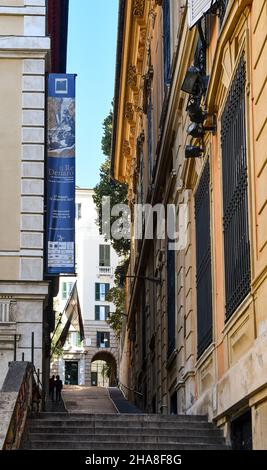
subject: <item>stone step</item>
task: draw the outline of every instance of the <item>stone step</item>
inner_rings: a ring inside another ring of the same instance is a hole
[[[229,448],[224,445],[203,443],[201,442],[193,444],[189,441],[181,444],[177,443],[173,444],[165,441],[158,443],[125,443],[116,441],[112,441],[92,443],[89,444],[88,441],[83,441],[75,442],[77,441],[66,442],[61,440],[59,441],[36,441],[23,449],[28,450],[26,449],[35,450],[109,450],[165,450],[163,451],[174,450],[228,450]]]
[[[145,444],[156,443],[161,443],[163,439],[167,443],[181,445],[179,444],[190,442],[194,443],[216,444],[223,445],[224,443],[223,437],[207,436],[197,433],[195,435],[185,436],[166,436],[146,434],[142,435],[131,434],[111,436],[110,434],[87,435],[85,434],[64,434],[64,443],[82,442],[86,442],[90,445],[94,443],[108,442],[112,439],[117,442],[133,444],[138,443],[142,444],[144,442]],[[30,433],[29,438],[32,443],[43,441],[48,441],[48,437],[46,434],[38,433],[34,434]],[[49,442],[59,441],[62,440],[62,434],[51,434],[49,437]]]
[[[103,427],[95,426],[60,426],[55,427],[39,426],[29,426],[29,434],[36,434],[52,435],[60,433],[66,435],[78,434],[97,435],[107,434],[112,435],[144,434],[165,436],[166,435],[175,436],[180,435],[192,435],[196,434],[201,435],[218,437],[222,436],[222,431],[216,428],[203,426],[196,427],[198,426],[195,424],[191,424],[191,427],[185,427],[179,426],[171,427],[140,427],[135,426],[121,427],[111,427],[107,426]]]
[[[135,421],[142,422],[148,422],[152,421],[161,422],[167,421],[168,422],[207,422],[207,416],[185,415],[162,415],[150,414],[152,415],[144,414],[98,414],[76,413],[40,413],[38,417],[33,420],[49,420],[53,419],[53,421],[62,420],[84,420],[91,421],[108,420],[117,422],[118,420],[123,421],[131,422]]]
[[[28,423],[30,428],[50,428],[59,429],[72,427],[79,428],[85,428],[83,427],[94,429],[96,428],[101,429],[106,429],[107,427],[111,429],[119,429],[127,427],[128,428],[136,428],[141,430],[146,428],[148,429],[152,428],[167,429],[189,429],[193,428],[202,429],[216,429],[211,423],[203,422],[194,422],[192,421],[188,422],[176,421],[168,422],[170,421],[160,422],[153,421],[147,422],[125,421],[119,420],[115,422],[111,420],[98,420],[94,421],[80,420],[68,420],[64,421],[56,420],[33,420]]]

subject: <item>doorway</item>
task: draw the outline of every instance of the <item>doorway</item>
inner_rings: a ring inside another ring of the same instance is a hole
[[[65,361],[65,384],[68,385],[78,385],[78,361]]]
[[[97,353],[92,357],[91,362],[91,385],[96,386],[102,387],[117,386],[117,369],[116,360],[114,356],[110,353],[105,351],[102,351]]]
[[[231,426],[231,434],[232,450],[253,450],[252,437],[252,423],[251,410],[248,411],[236,419],[232,421]]]
[[[178,411],[177,406],[177,392],[175,392],[171,395],[170,402],[170,414],[175,414],[176,416]]]

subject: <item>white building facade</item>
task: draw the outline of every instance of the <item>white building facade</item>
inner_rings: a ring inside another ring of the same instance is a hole
[[[105,320],[115,311],[115,306],[106,299],[107,292],[114,286],[114,274],[119,259],[109,241],[105,241],[104,237],[99,234],[99,227],[97,223],[97,211],[93,199],[93,190],[76,188],[76,268],[77,278],[61,277],[56,309],[59,313],[63,311],[74,284],[77,280],[78,293],[85,331],[85,340],[81,343],[78,333],[71,327],[67,341],[64,347],[64,353],[62,357],[52,363],[51,373],[60,375],[65,384],[90,385],[107,385],[114,382],[117,376],[118,346],[118,341],[113,331]],[[112,368],[112,376],[109,382],[102,370],[104,362]]]

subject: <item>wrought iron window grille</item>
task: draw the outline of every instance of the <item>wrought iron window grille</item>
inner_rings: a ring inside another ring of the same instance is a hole
[[[224,211],[223,216],[224,238],[225,276],[226,311],[226,320],[231,316],[250,291],[251,276],[250,257],[249,225],[248,216],[248,192],[247,169],[246,144],[245,101],[246,73],[246,67],[244,57],[242,57],[235,75],[229,94],[222,117],[221,135],[222,157],[223,187],[223,199]]]
[[[197,266],[196,278],[197,300],[197,327],[198,337],[197,346],[198,356],[199,358],[212,341],[212,287],[211,264],[211,247],[210,224],[210,170],[209,161],[207,161],[203,170],[195,196],[195,213],[196,235],[196,258]]]

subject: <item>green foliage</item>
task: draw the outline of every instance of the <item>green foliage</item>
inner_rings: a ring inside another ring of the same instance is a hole
[[[126,258],[117,268],[115,274],[115,286],[108,291],[107,298],[108,301],[114,303],[116,309],[114,313],[108,318],[107,322],[111,327],[114,331],[116,336],[119,337],[122,329],[123,321],[123,317],[125,316],[126,296],[126,290],[125,286],[120,288],[120,280],[122,272],[126,274],[128,268],[129,262],[129,258]]]
[[[63,329],[60,321],[61,317],[61,314],[57,313],[56,318],[56,323],[55,321],[56,327],[56,329],[53,335],[51,342],[51,355],[52,359],[55,359],[63,356],[64,350],[63,352],[63,347],[59,346],[56,346],[57,343]]]
[[[111,109],[108,115],[104,120],[103,123],[103,131],[104,131],[101,143],[103,154],[108,157],[112,156],[111,155],[112,134],[113,124],[113,112]]]
[[[105,363],[104,365],[103,363],[102,374],[103,378],[107,377],[109,380],[112,374],[112,364]]]
[[[128,193],[127,185],[111,180],[110,175],[111,155],[112,133],[113,110],[111,110],[109,114],[105,119],[103,124],[102,150],[107,159],[102,164],[100,168],[100,182],[95,186],[93,199],[99,213],[98,221],[100,234],[104,235],[106,239],[110,239],[113,247],[119,255],[128,255],[130,247],[130,241],[123,238],[119,240],[110,237],[109,230],[102,226],[102,203],[103,197],[110,197],[110,202],[111,208],[117,204],[127,204],[127,191]],[[117,217],[111,217],[110,224],[111,228],[113,224],[117,219]]]

